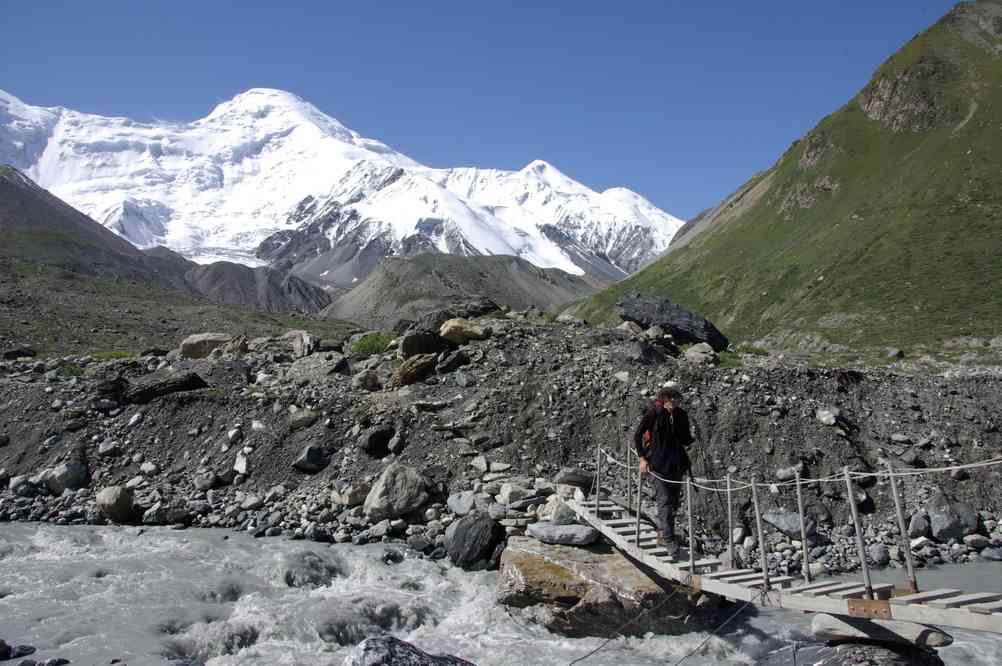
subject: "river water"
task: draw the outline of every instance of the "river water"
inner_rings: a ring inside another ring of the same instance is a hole
[[[482,666],[508,664],[531,665],[567,664],[602,643],[599,639],[567,639],[528,624],[494,603],[495,572],[467,573],[440,562],[406,558],[399,562],[402,551],[388,546],[333,546],[276,539],[260,539],[225,531],[53,526],[3,523],[0,527],[0,639],[39,648],[34,658],[66,657],[76,664],[162,664],[184,659],[217,665],[340,665],[361,637],[388,632],[429,652],[455,654]],[[810,643],[810,616],[786,611],[748,609],[685,664],[791,664],[794,641],[798,641],[801,664],[824,652]],[[699,646],[708,635],[695,632],[682,636],[614,640],[583,664],[669,665]],[[1002,638],[955,631],[955,644],[939,652],[948,664],[976,666],[1000,663]],[[996,590],[1002,566],[989,563],[921,572],[923,587],[952,585],[973,590],[982,589],[990,576]]]

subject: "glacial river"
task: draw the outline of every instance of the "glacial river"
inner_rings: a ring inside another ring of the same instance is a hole
[[[340,665],[360,638],[386,631],[432,653],[451,653],[483,666],[509,664],[521,666],[566,664],[602,643],[599,639],[567,639],[526,623],[494,603],[495,573],[467,573],[440,562],[399,558],[400,549],[384,546],[333,546],[276,539],[258,539],[228,531],[119,528],[0,524],[0,639],[39,648],[33,658],[66,657],[76,664],[163,664],[181,660],[217,665]],[[748,610],[685,664],[789,664],[796,640],[800,664],[825,653],[810,640],[810,617],[797,612]],[[669,665],[702,644],[707,634],[696,632],[682,636],[614,640],[585,663],[589,665]],[[939,652],[947,663],[968,666],[999,664],[1002,638],[954,631],[955,644]],[[923,586],[954,586],[977,590],[989,579],[1000,588],[1000,564],[986,563],[921,572]],[[289,587],[312,577],[317,586]]]

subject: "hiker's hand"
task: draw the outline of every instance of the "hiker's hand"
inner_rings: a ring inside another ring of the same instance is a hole
[[[649,473],[649,464],[646,458],[640,458],[639,467],[640,473],[645,474]]]

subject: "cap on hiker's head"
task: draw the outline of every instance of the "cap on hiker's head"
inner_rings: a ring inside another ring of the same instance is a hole
[[[682,398],[682,394],[680,390],[673,386],[661,388],[658,393],[658,397],[662,400],[667,400],[680,401]]]

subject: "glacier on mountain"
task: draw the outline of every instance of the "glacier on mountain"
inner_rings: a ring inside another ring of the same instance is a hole
[[[597,193],[538,159],[519,171],[471,168],[429,169],[378,141],[362,137],[292,93],[268,89],[251,89],[216,107],[208,116],[190,123],[144,122],[84,113],[59,107],[36,108],[0,90],[0,161],[19,168],[44,187],[139,247],[167,246],[199,262],[227,259],[253,265],[262,262],[254,255],[261,242],[282,230],[308,226],[322,211],[339,210],[339,223],[324,226],[334,247],[350,234],[355,248],[378,240],[382,254],[406,254],[417,249],[463,254],[512,254],[536,264],[612,280],[626,275],[662,253],[682,223],[630,190],[617,187]],[[309,197],[313,217],[295,211]]]

